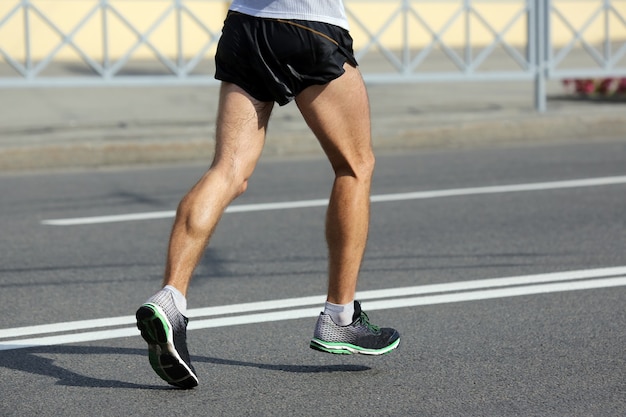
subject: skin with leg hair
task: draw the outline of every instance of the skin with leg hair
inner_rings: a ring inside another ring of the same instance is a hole
[[[370,186],[374,167],[374,159],[371,142],[369,104],[366,91],[359,70],[349,65],[345,65],[346,72],[339,78],[324,86],[314,86],[307,89],[296,98],[296,102],[307,123],[317,137],[333,168],[335,176],[326,218],[326,236],[329,254],[329,270],[328,301],[337,304],[347,304],[354,299],[357,281],[368,235]]]
[[[209,169],[184,197],[179,204],[170,238],[166,267],[163,285],[172,285],[186,296],[193,272],[199,261],[218,222],[227,206],[238,196],[242,194],[261,154],[268,122],[274,104],[255,100],[239,87],[229,82],[221,85],[217,119],[216,148],[213,162]]]
[[[328,281],[328,301],[337,304],[346,304],[353,300],[368,233],[370,188],[374,165],[371,141],[369,104],[365,87],[358,68],[345,64],[345,74],[327,84],[309,87],[296,97],[296,102],[306,122],[318,139],[332,166],[335,176],[326,218],[326,236],[329,254]],[[235,198],[244,192],[261,153],[273,103],[259,102],[233,84],[223,82],[220,94],[216,138],[216,153],[211,167],[180,202],[171,234],[164,281],[164,285],[172,285],[186,295],[192,275],[224,210]]]

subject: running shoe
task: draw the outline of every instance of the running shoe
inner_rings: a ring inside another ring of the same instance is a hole
[[[370,323],[367,314],[362,311],[359,301],[354,301],[355,310],[352,323],[346,326],[337,325],[328,314],[321,313],[317,322],[313,338],[309,344],[312,349],[335,354],[350,354],[383,355],[398,347],[400,340],[400,334],[393,328],[381,328]]]
[[[179,312],[174,303],[172,295],[169,291],[159,291],[136,311],[137,326],[144,340],[148,343],[149,361],[153,369],[163,380],[176,387],[188,389],[198,385],[198,380],[193,367],[191,363],[186,343],[186,330],[188,319]]]

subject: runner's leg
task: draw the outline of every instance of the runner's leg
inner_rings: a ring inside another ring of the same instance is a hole
[[[185,296],[193,273],[220,218],[227,206],[246,189],[248,181],[262,152],[268,122],[273,106],[273,102],[261,102],[253,98],[235,84],[225,82],[221,85],[216,130],[216,148],[213,162],[209,169],[180,202],[171,234],[163,285],[173,285]]]
[[[296,97],[296,102],[304,118],[318,139],[334,170],[335,176],[326,218],[326,236],[329,253],[329,274],[328,301],[337,304],[347,304],[354,299],[358,276],[366,244],[369,224],[369,204],[371,180],[375,163],[371,141],[369,103],[364,83],[358,69],[346,63],[345,74],[325,85],[309,87]]]

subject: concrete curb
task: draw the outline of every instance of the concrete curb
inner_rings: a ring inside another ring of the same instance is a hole
[[[60,129],[21,139],[16,136],[10,143],[25,144],[21,146],[5,146],[0,149],[0,171],[43,170],[73,168],[93,168],[120,165],[184,162],[210,162],[213,150],[213,130],[211,126],[197,124],[185,127],[177,123],[172,125],[152,126],[132,126],[121,129],[109,126],[85,128],[75,131]],[[376,151],[387,151],[439,147],[460,147],[517,142],[544,141],[559,139],[591,140],[605,138],[626,138],[626,113],[615,111],[562,113],[556,114],[499,114],[497,118],[476,120],[469,115],[454,118],[462,122],[425,125],[418,120],[399,120],[393,129],[387,126],[377,131],[374,119],[373,141]],[[270,130],[264,151],[264,157],[321,155],[321,150],[310,131],[304,126],[290,129],[275,128]]]

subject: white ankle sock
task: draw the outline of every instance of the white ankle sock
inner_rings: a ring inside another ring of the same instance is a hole
[[[336,325],[345,326],[350,324],[353,322],[354,308],[354,303],[353,301],[347,304],[343,305],[334,304],[327,301],[325,304],[324,313],[330,315],[331,318]]]
[[[169,291],[173,296],[174,304],[175,304],[180,313],[186,316],[187,305],[187,301],[185,297],[179,290],[172,286],[166,285],[162,290]]]

